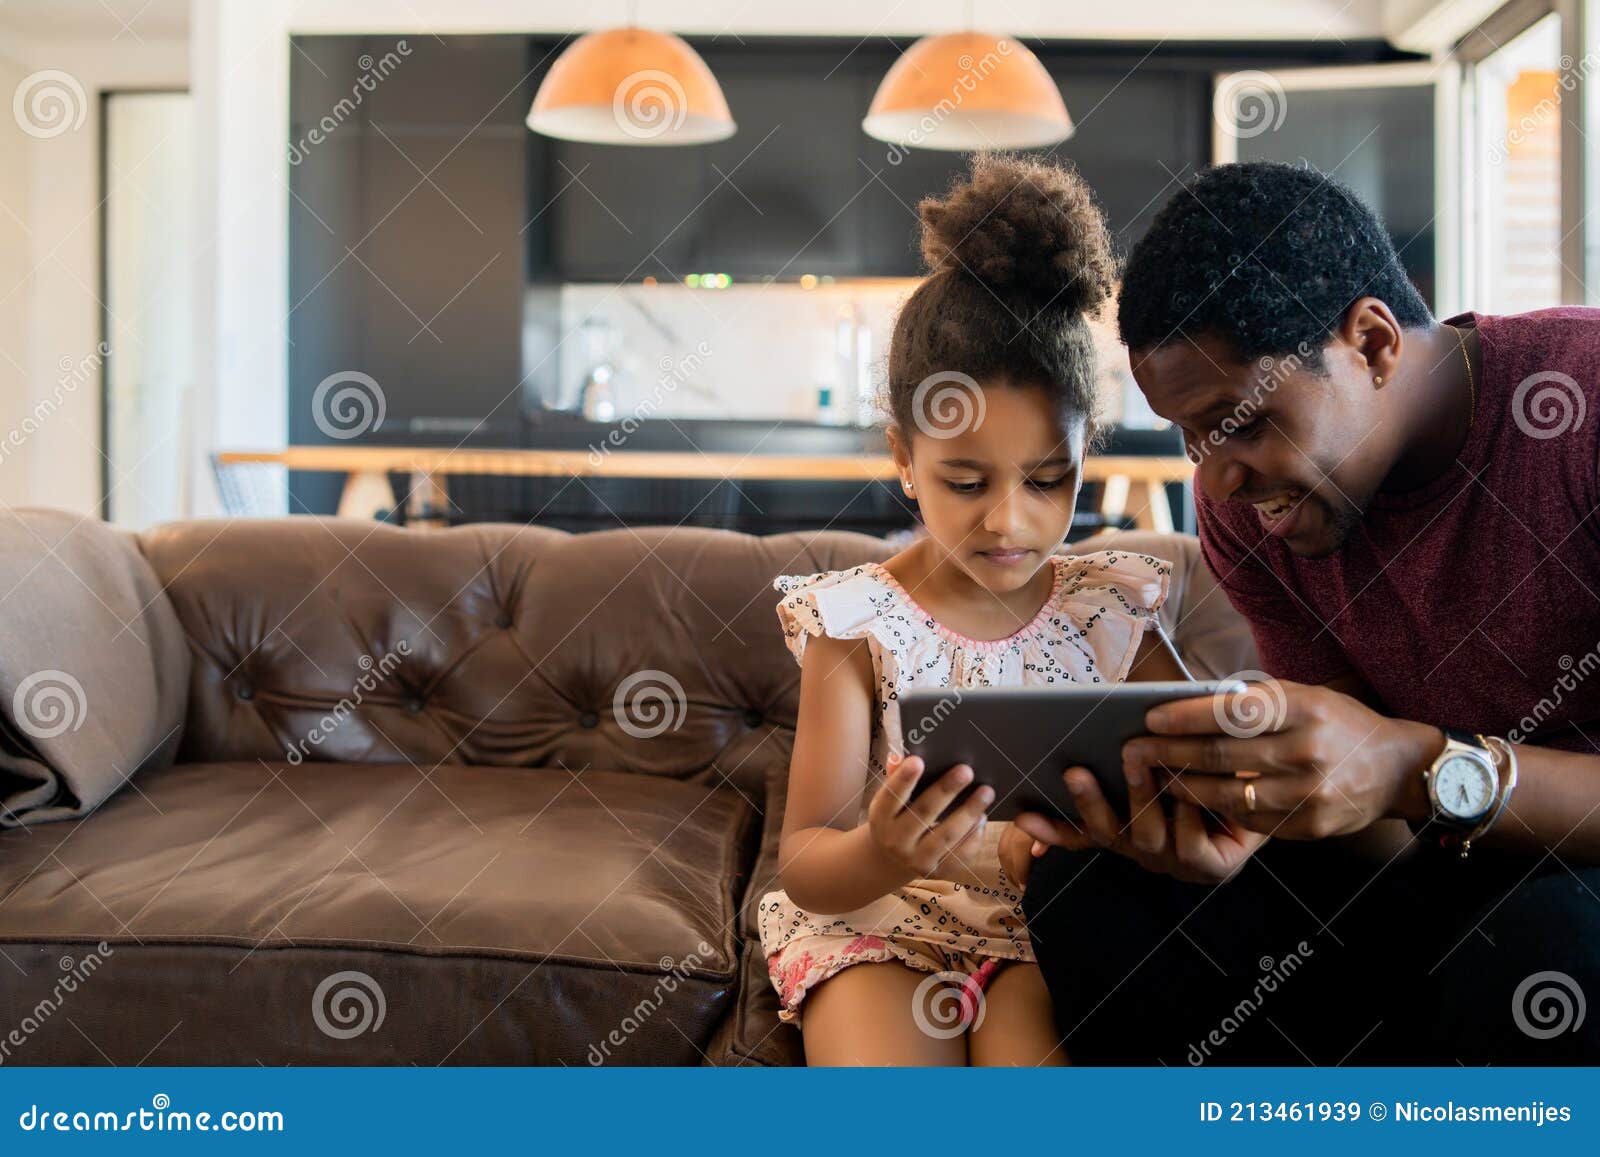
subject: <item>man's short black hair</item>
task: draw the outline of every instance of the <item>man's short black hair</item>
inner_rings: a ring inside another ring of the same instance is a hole
[[[1383,223],[1347,186],[1311,168],[1272,162],[1226,164],[1204,171],[1171,198],[1130,253],[1123,277],[1119,311],[1120,336],[1131,350],[1149,350],[1186,337],[1215,336],[1228,342],[1242,360],[1308,350],[1314,365],[1321,366],[1321,351],[1353,302],[1366,295],[1384,300],[1403,327],[1423,326],[1432,320],[1426,303],[1406,275]]]

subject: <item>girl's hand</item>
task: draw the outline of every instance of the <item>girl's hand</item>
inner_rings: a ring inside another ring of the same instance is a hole
[[[993,800],[993,788],[981,785],[965,802],[941,820],[939,815],[972,780],[975,772],[967,765],[956,765],[912,801],[909,794],[925,770],[921,757],[898,758],[891,757],[884,784],[868,806],[868,824],[874,845],[885,858],[914,878],[931,876],[947,858],[969,855],[976,850],[987,820],[986,809]]]
[[[1046,852],[1048,845],[1030,835],[1023,829],[1013,824],[1004,831],[999,843],[999,858],[1008,878],[1018,891],[1023,890],[1029,877],[1033,860]]]
[[[1186,800],[1175,801],[1170,819],[1158,798],[1159,790],[1148,769],[1125,765],[1129,786],[1131,817],[1126,823],[1119,819],[1088,768],[1074,767],[1063,774],[1082,818],[1081,826],[1036,813],[1023,813],[1016,819],[1017,826],[1044,843],[1076,850],[1103,847],[1129,858],[1146,868],[1184,881],[1215,884],[1228,880],[1270,837],[1244,828],[1228,817],[1218,827],[1209,825],[1201,808]]]

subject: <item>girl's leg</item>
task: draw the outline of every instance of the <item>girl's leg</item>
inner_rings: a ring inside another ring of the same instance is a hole
[[[1003,966],[993,976],[984,992],[982,1024],[967,1033],[968,1063],[973,1066],[1064,1066],[1070,1063],[1056,1028],[1051,1000],[1038,964],[1013,962]]]
[[[967,1047],[963,1034],[945,1038],[929,1035],[919,1027],[913,1014],[917,987],[930,975],[897,962],[868,962],[848,966],[813,989],[802,1004],[801,1025],[808,1066],[964,1066],[967,1062]]]

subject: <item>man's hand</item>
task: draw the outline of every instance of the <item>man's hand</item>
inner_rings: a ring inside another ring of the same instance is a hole
[[[998,855],[1007,877],[1018,892],[1023,890],[1030,875],[1033,860],[1044,853],[1048,846],[1013,824],[1004,830],[998,843]]]
[[[1182,805],[1197,805],[1225,818],[1229,825],[1290,839],[1311,840],[1355,833],[1384,818],[1424,818],[1430,813],[1420,772],[1445,745],[1439,728],[1381,716],[1351,696],[1323,687],[1271,680],[1249,684],[1242,694],[1185,699],[1153,708],[1145,718],[1152,734],[1132,740],[1124,748],[1124,770],[1130,774],[1164,768],[1173,773],[1163,790]],[[1235,774],[1247,769],[1257,774],[1242,779]]]
[[[1269,838],[1231,823],[1210,824],[1200,809],[1192,803],[1176,802],[1170,819],[1157,796],[1154,776],[1145,768],[1127,771],[1132,819],[1126,824],[1119,820],[1090,771],[1078,766],[1064,773],[1064,781],[1071,792],[1083,821],[1081,826],[1037,813],[1023,813],[1016,818],[1016,827],[1041,842],[1074,850],[1102,847],[1124,855],[1146,868],[1184,881],[1215,884],[1228,880]]]

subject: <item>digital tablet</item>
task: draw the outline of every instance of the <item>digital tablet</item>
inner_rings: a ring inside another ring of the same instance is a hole
[[[912,790],[913,799],[958,763],[973,767],[975,778],[956,798],[957,805],[981,784],[991,785],[996,795],[988,813],[991,819],[1008,820],[1027,810],[1074,820],[1080,818],[1062,776],[1069,767],[1082,766],[1091,770],[1111,806],[1126,818],[1129,803],[1120,750],[1127,741],[1147,733],[1145,713],[1163,702],[1244,690],[1241,680],[1127,683],[1096,686],[912,689],[899,696],[899,708],[905,753],[922,757],[926,769]]]

